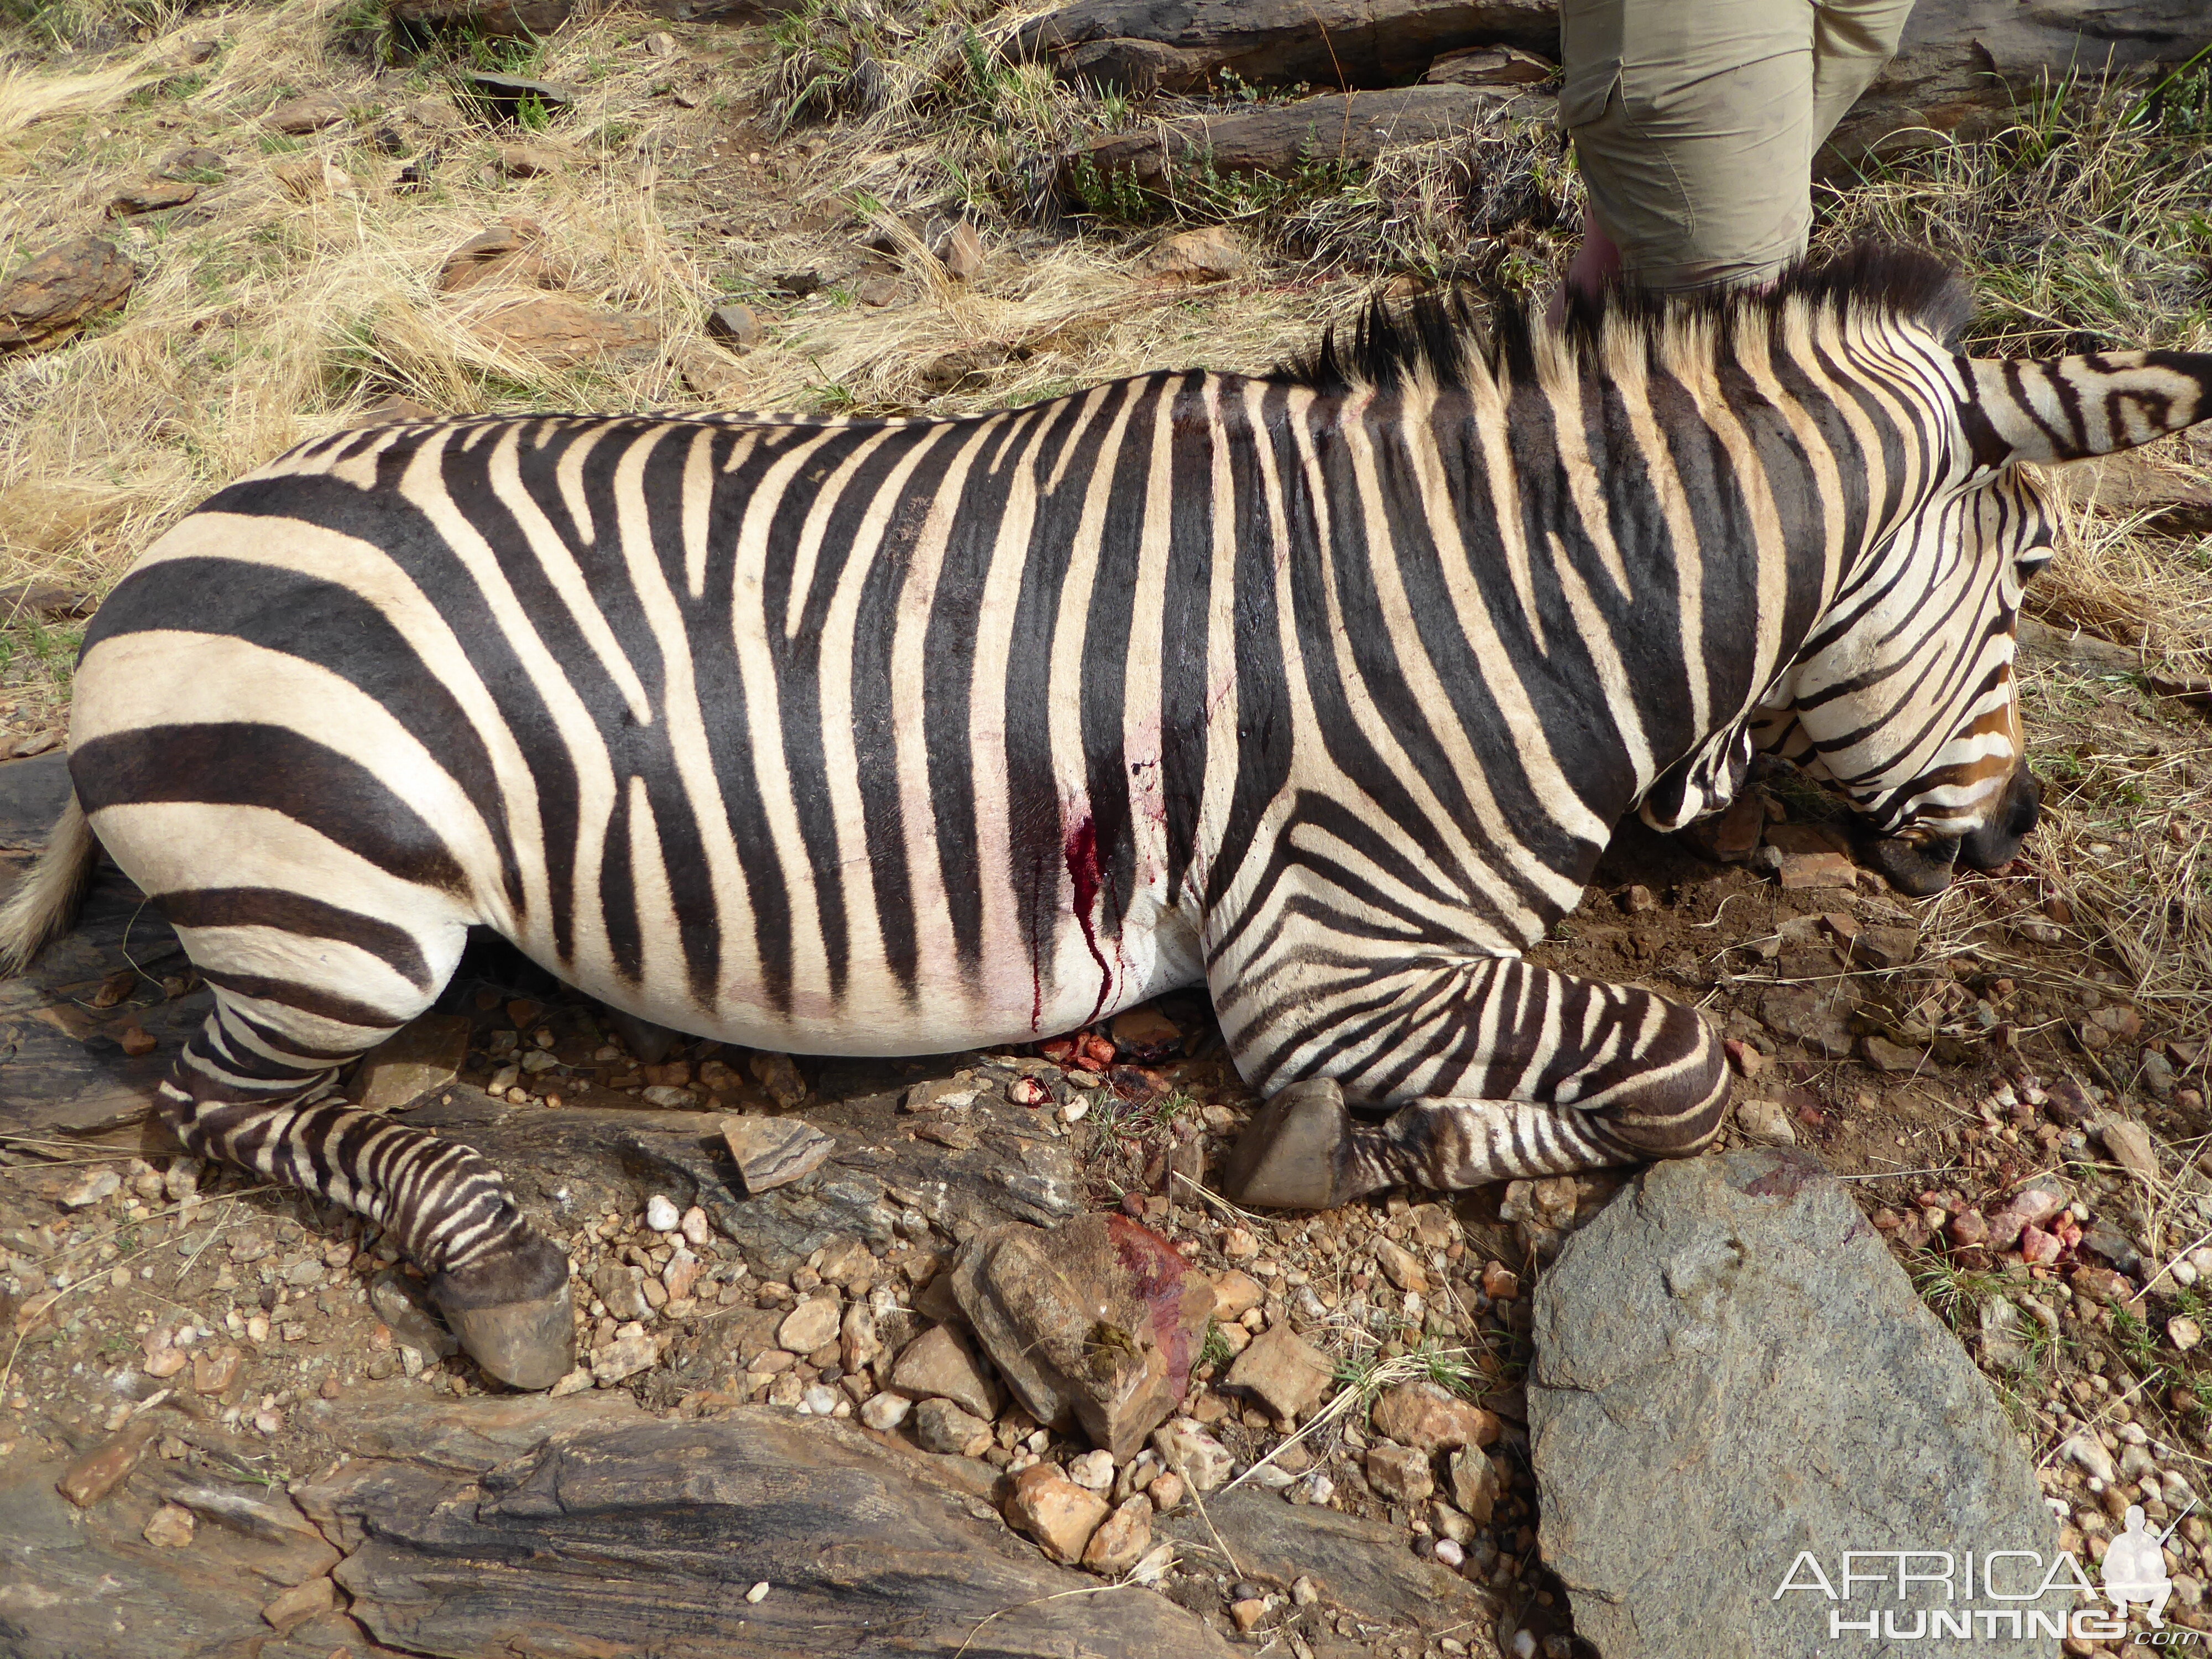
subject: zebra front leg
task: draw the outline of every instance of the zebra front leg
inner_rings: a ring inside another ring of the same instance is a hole
[[[193,1155],[222,1158],[349,1207],[382,1225],[410,1259],[432,1274],[428,1291],[461,1345],[488,1376],[520,1389],[546,1389],[574,1367],[574,1318],[566,1255],[526,1222],[496,1170],[473,1151],[323,1095],[339,1066],[390,1032],[383,1016],[334,1006],[326,997],[313,1014],[277,1000],[291,988],[258,987],[266,996],[246,996],[218,985],[216,1008],[179,1056],[161,1091],[164,1117]]]
[[[1224,1188],[1236,1201],[1268,1207],[1324,1208],[1401,1183],[1444,1190],[1697,1152],[1714,1139],[1729,1097],[1729,1074],[1716,1035],[1694,1011],[1648,991],[1558,974],[1510,957],[1422,964],[1370,978],[1343,977],[1325,994],[1301,998],[1306,1009],[1334,1002],[1350,1011],[1341,1024],[1266,1045],[1273,1010],[1255,1006],[1249,1027],[1234,1019],[1239,998],[1224,999],[1224,1019],[1248,1074],[1274,1090],[1231,1154]],[[1346,1101],[1398,1109],[1380,1123],[1360,1122]]]

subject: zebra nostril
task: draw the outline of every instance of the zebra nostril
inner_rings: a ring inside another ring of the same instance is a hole
[[[2001,868],[2013,859],[2021,841],[2034,830],[2039,819],[2040,782],[2023,766],[2014,773],[1990,821],[1965,837],[1960,848],[1960,862],[1984,871]]]

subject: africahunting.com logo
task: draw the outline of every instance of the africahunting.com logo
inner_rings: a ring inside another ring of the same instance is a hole
[[[2140,1506],[2126,1511],[2125,1529],[2111,1540],[2094,1583],[2073,1555],[2014,1548],[1988,1551],[1900,1550],[1849,1551],[1828,1563],[1809,1550],[1799,1553],[1772,1593],[1775,1601],[1802,1596],[1824,1603],[1827,1637],[1842,1656],[1858,1645],[1946,1640],[1997,1644],[2054,1638],[2127,1643],[2130,1648],[2203,1650],[2203,1632],[2168,1625],[2163,1614],[2173,1588],[2160,1552],[2167,1534],[2148,1530]],[[2147,1626],[2129,1642],[2130,1607],[2142,1607]]]

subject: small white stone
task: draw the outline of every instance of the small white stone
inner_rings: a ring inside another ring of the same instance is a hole
[[[751,1604],[757,1604],[765,1599],[771,1587],[768,1582],[763,1581],[754,1584],[745,1594],[745,1600]]]
[[[684,1212],[679,1225],[685,1239],[695,1247],[705,1245],[712,1236],[711,1220],[703,1208],[695,1204]]]
[[[1105,1492],[1111,1487],[1115,1474],[1110,1453],[1102,1449],[1097,1449],[1070,1460],[1066,1466],[1066,1474],[1074,1484],[1093,1492]]]
[[[2191,1287],[2197,1282],[2199,1275],[2196,1267],[2185,1259],[2174,1263],[2170,1270],[2171,1275],[2177,1283],[2185,1288]]]
[[[2177,1316],[2169,1321],[2166,1328],[2169,1340],[2177,1349],[2185,1352],[2195,1347],[2203,1339],[2203,1328],[2197,1321],[2186,1316]]]
[[[1447,1566],[1455,1569],[1462,1565],[1465,1559],[1464,1551],[1458,1543],[1447,1537],[1437,1540],[1434,1548],[1435,1558]]]
[[[2084,1470],[2091,1478],[2092,1490],[2100,1492],[2105,1485],[2117,1478],[2117,1471],[2109,1453],[2094,1437],[2086,1433],[2077,1433],[2063,1443],[2059,1449],[2061,1455]]]
[[[680,1224],[681,1213],[671,1200],[665,1195],[654,1194],[648,1200],[646,1210],[646,1223],[654,1231],[665,1233],[676,1231]]]
[[[913,1402],[909,1397],[886,1389],[875,1394],[861,1407],[860,1415],[863,1424],[868,1428],[879,1431],[888,1431],[896,1428],[906,1419],[912,1409]]]
[[[824,1417],[834,1415],[840,1397],[835,1389],[818,1383],[808,1388],[802,1396],[799,1407],[802,1412]]]
[[[66,1207],[75,1209],[88,1207],[114,1194],[121,1188],[121,1177],[114,1170],[106,1169],[94,1171],[78,1181],[65,1192],[59,1201]]]
[[[1061,1117],[1066,1123],[1073,1124],[1086,1115],[1091,1109],[1091,1102],[1088,1097],[1079,1095],[1061,1108]]]
[[[1335,1492],[1334,1482],[1325,1474],[1316,1472],[1307,1480],[1306,1489],[1310,1503],[1316,1505],[1326,1505]]]

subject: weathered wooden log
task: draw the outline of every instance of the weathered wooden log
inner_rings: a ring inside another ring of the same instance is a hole
[[[431,33],[462,28],[492,36],[544,35],[574,18],[608,9],[605,0],[388,0],[387,15],[393,24],[408,33]],[[760,21],[796,9],[798,0],[638,0],[636,9],[668,20],[737,24]]]
[[[1028,59],[1050,62],[1064,77],[1140,90],[1197,90],[1228,72],[1253,84],[1382,88],[1418,76],[1436,56],[1468,46],[1505,43],[1553,55],[1559,43],[1556,0],[1079,0],[1020,30],[1013,50]]]
[[[1180,170],[1206,167],[1224,175],[1293,174],[1306,167],[1371,163],[1385,149],[1465,133],[1500,101],[1500,90],[1456,85],[1425,85],[1400,88],[1323,94],[1285,103],[1260,104],[1224,115],[1187,119],[1096,139],[1064,157],[1060,173],[1064,188],[1079,197],[1121,178],[1146,191],[1166,192]]]
[[[2212,46],[2212,9],[2202,0],[2061,0],[2060,3],[2026,8],[2007,0],[1918,0],[1908,21],[1899,53],[1841,123],[1820,156],[1819,171],[1832,176],[1868,158],[1890,156],[1941,143],[1948,137],[1983,137],[2011,122],[2017,100],[2075,74],[2092,81],[2114,71],[2149,80]]]

